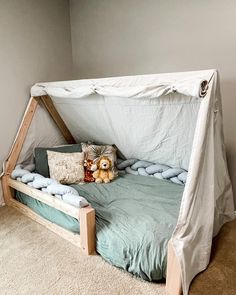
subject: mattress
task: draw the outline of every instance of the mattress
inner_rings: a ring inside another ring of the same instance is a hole
[[[177,222],[178,215],[184,187],[180,185],[157,179],[152,177],[147,177],[126,174],[118,177],[115,181],[108,184],[98,184],[92,183],[81,185],[71,185],[78,191],[80,195],[85,197],[96,210],[96,227],[97,251],[104,259],[112,264],[146,280],[153,281],[159,280],[166,277],[167,255],[167,245]],[[71,217],[32,198],[21,193],[17,192],[16,198],[45,218],[61,226],[74,232],[79,232],[79,223],[75,218]]]

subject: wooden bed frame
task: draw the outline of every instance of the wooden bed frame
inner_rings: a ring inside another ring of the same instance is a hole
[[[51,116],[64,137],[69,144],[74,144],[76,142],[66,125],[57,111],[50,96],[46,95],[45,96],[33,97],[31,98],[25,113],[24,117],[5,165],[4,175],[2,178],[2,183],[4,198],[6,205],[10,206],[15,208],[24,214],[75,245],[81,248],[88,255],[96,254],[96,248],[95,239],[96,235],[95,230],[95,210],[90,206],[79,209],[55,197],[13,179],[10,176],[16,165],[29,128],[37,107],[39,103],[44,106]],[[80,222],[80,234],[73,233],[45,219],[33,211],[28,207],[19,202],[15,199],[14,190],[19,191],[75,218]],[[169,295],[181,295],[182,293],[181,273],[179,263],[174,251],[171,241],[170,240],[168,245],[167,266],[166,293]]]

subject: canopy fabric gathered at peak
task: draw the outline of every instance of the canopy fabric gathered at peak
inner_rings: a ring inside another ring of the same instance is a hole
[[[161,96],[176,92],[188,96],[199,97],[204,97],[208,88],[209,75],[202,76],[199,72],[199,77],[192,78],[190,77],[183,77],[180,79],[173,78],[173,74],[170,74],[162,79],[156,75],[140,76],[141,81],[135,82],[134,76],[121,77],[115,78],[110,78],[96,79],[62,82],[38,83],[33,86],[31,90],[31,95],[34,96],[48,95],[66,98],[81,98],[96,94],[107,96],[113,96],[129,98],[157,98]],[[209,71],[204,71],[206,74],[211,72]]]

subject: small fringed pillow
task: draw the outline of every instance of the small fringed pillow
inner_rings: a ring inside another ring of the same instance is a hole
[[[59,182],[63,184],[67,184],[80,183],[84,182],[84,154],[83,152],[79,153],[80,152],[72,153],[63,153],[51,151],[47,150],[48,159],[48,163],[50,175],[50,178],[54,179]]]
[[[83,153],[84,151],[85,159],[88,160],[93,160],[93,163],[96,164],[98,164],[97,163],[101,157],[105,156],[109,158],[111,160],[112,166],[112,170],[115,176],[119,175],[118,174],[118,171],[116,167],[117,158],[116,151],[117,153],[117,149],[112,145],[98,145],[87,143],[81,143],[82,149]]]

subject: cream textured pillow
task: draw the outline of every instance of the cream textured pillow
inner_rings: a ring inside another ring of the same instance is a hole
[[[51,151],[47,150],[48,159],[48,163],[50,175],[50,178],[52,178],[63,184],[65,184],[80,183],[84,181],[84,154],[83,152],[79,153],[80,152],[72,153],[63,153]]]

